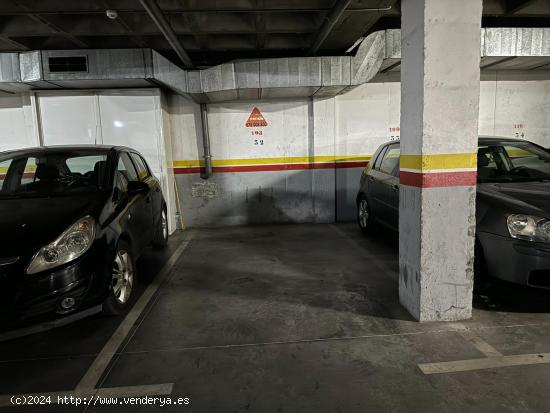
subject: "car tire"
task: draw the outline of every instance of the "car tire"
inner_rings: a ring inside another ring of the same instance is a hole
[[[107,315],[118,315],[129,305],[135,285],[136,278],[135,267],[135,263],[130,245],[121,239],[118,244],[114,257],[111,261],[107,297],[103,303],[103,313]]]
[[[160,219],[156,227],[153,239],[152,245],[154,249],[162,249],[167,246],[168,238],[168,226],[167,211],[166,206],[163,206]]]
[[[487,265],[481,246],[476,239],[474,254],[474,284],[473,289],[475,294],[484,294],[490,291],[492,284],[491,280],[488,274]]]
[[[373,221],[373,217],[371,211],[370,206],[367,199],[364,195],[360,195],[357,201],[357,222],[362,232],[367,235],[372,234],[375,226]]]

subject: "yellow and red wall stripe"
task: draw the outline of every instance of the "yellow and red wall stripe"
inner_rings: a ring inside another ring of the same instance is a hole
[[[346,168],[365,167],[371,158],[370,154],[353,156],[314,156],[292,157],[253,158],[231,159],[216,159],[212,160],[213,172],[249,172],[272,171],[298,170],[317,169]],[[174,174],[190,174],[199,173],[204,166],[204,160],[181,160],[173,162]]]
[[[455,153],[451,154],[414,155],[404,154],[400,155],[400,183],[404,185],[413,186],[423,188],[445,187],[460,186],[476,186],[477,153]]]
[[[456,153],[452,154],[412,155],[403,153],[400,157],[400,184],[424,188],[476,185],[477,153]],[[214,172],[243,172],[282,171],[316,169],[349,168],[366,167],[371,159],[371,155],[354,155],[332,156],[322,156],[255,158],[229,159],[216,159],[212,161]],[[199,173],[204,166],[204,160],[182,160],[173,162],[174,174],[192,174]],[[0,168],[0,179],[4,178],[6,168]]]

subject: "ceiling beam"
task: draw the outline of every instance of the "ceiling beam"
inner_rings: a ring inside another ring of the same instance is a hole
[[[258,34],[263,35],[277,34],[290,35],[310,35],[317,32],[315,30],[303,29],[268,29],[270,30],[259,28],[258,30],[254,29],[211,29],[203,30],[187,21],[188,29],[178,31],[175,35],[180,36],[206,37],[209,35],[244,35],[253,36]],[[158,31],[149,30],[146,32],[135,33],[128,25],[120,26],[128,28],[123,31],[101,27],[96,27],[94,31],[89,30],[83,31],[78,31],[75,36],[89,37],[116,36],[138,36],[144,38],[148,36],[154,36],[159,35]],[[46,32],[38,32],[30,33],[22,27],[22,31],[15,31],[11,30],[0,34],[14,38],[19,37],[33,38],[40,37],[47,37],[52,35],[52,33]]]
[[[255,14],[254,20],[254,24],[256,33],[256,38],[255,45],[257,50],[260,51],[265,48],[266,40],[266,36],[265,32],[266,28],[266,14],[259,11]],[[261,10],[264,5],[264,0],[256,0],[256,9]]]
[[[133,31],[133,30],[124,19],[119,16],[115,19],[115,21],[128,35],[135,44],[139,47],[144,48],[142,47],[147,47],[147,43],[144,40],[142,36]]]
[[[140,0],[140,2],[149,15],[183,63],[185,67],[193,67],[193,63],[186,51],[183,47],[174,31],[155,0]]]
[[[326,39],[345,11],[351,2],[351,0],[336,0],[333,6],[327,14],[325,18],[324,22],[319,30],[316,35],[313,43],[308,52],[309,55],[315,55],[319,49],[322,44]]]
[[[536,1],[534,0],[506,0],[506,14],[514,14],[529,6],[530,5]]]
[[[208,49],[208,38],[207,34],[203,32],[197,20],[196,16],[187,14],[185,14],[182,16],[186,24],[190,30],[186,34],[192,35],[196,42],[199,49]],[[181,32],[180,32],[178,35],[185,34]]]
[[[65,31],[41,15],[31,13],[27,16],[35,21],[43,24],[47,26],[56,34],[68,40],[77,46],[81,48],[88,48],[89,46],[84,42],[79,39],[75,36]]]
[[[88,48],[89,46],[84,42],[79,39],[75,36],[67,32],[60,27],[55,24],[45,17],[39,14],[34,12],[27,6],[15,1],[11,2],[20,10],[24,12],[26,16],[33,20],[46,26],[56,34],[60,36],[65,38],[77,46],[81,48]]]
[[[322,13],[330,11],[330,8],[277,8],[231,9],[229,8],[225,9],[221,8],[209,9],[178,9],[174,8],[167,10],[163,10],[163,14],[168,15],[175,14],[179,15],[184,14],[213,14],[232,13],[255,14],[259,12],[272,14],[281,13]],[[105,11],[96,9],[94,10],[61,10],[57,11],[51,10],[37,10],[33,12],[42,15],[84,15],[105,14]],[[380,8],[373,8],[358,7],[354,8],[347,8],[346,12],[363,13],[376,11],[380,11]],[[143,9],[116,9],[118,13],[141,14],[146,13]],[[4,9],[0,11],[0,15],[26,15],[28,12],[16,11],[8,11]]]
[[[0,41],[11,45],[14,47],[25,51],[29,50],[31,49],[27,46],[10,38],[10,37],[3,35],[0,34]]]

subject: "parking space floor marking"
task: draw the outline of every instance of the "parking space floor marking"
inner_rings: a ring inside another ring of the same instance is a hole
[[[479,351],[487,357],[501,357],[504,355],[501,353],[488,343],[470,331],[466,331],[458,333],[471,344]]]
[[[423,373],[427,375],[481,370],[507,367],[520,366],[539,364],[550,364],[550,353],[524,354],[505,356],[491,345],[476,335],[474,329],[468,329],[466,325],[462,323],[452,323],[451,327],[486,357],[482,358],[452,361],[446,362],[422,363],[417,365]]]
[[[477,335],[473,329],[469,329],[466,325],[460,322],[455,322],[450,324],[450,327],[455,328],[458,334],[459,334],[467,341],[471,344],[480,352],[487,357],[502,357],[503,355],[491,345]]]
[[[0,407],[9,406],[13,407],[24,406],[12,403],[13,398],[19,396],[50,396],[57,401],[57,396],[96,397],[128,397],[166,395],[172,394],[173,383],[107,388],[95,388],[100,379],[121,346],[150,301],[161,286],[191,240],[193,236],[189,235],[174,252],[137,301],[95,359],[74,390],[24,394],[16,395],[0,395]]]
[[[153,297],[189,243],[189,238],[181,244],[168,260],[165,265],[146,289],[110,338],[80,381],[76,387],[76,391],[95,388],[99,380],[107,368],[117,351],[131,331],[134,325]]]
[[[424,363],[418,365],[422,372],[427,375],[434,374],[448,373],[470,371],[507,367],[528,365],[541,364],[550,364],[550,353],[539,353],[537,354],[528,354],[493,357],[445,362],[433,363]]]
[[[163,383],[165,384],[144,385],[123,387],[101,388],[97,390],[96,397],[116,397],[120,398],[125,397],[140,397],[149,396],[170,395],[173,390],[174,383]]]

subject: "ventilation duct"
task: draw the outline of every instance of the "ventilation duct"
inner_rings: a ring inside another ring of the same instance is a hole
[[[203,70],[184,70],[169,61],[155,51],[148,49],[41,51],[14,53],[0,53],[0,92],[13,93],[31,89],[148,87],[153,83],[191,97],[197,102],[202,103],[252,99],[306,97],[326,97],[338,95],[366,82],[384,80],[399,80],[401,52],[401,30],[387,30],[372,33],[360,43],[355,56],[311,57],[240,60],[223,64]],[[480,51],[482,72],[498,70],[526,70],[548,73],[540,70],[550,69],[550,28],[488,28],[481,31]]]
[[[13,93],[31,89],[56,89],[111,88],[115,87],[120,88],[150,87],[152,83],[168,88],[180,94],[187,94],[187,72],[175,65],[158,53],[150,49],[101,49],[97,50],[84,50],[42,51],[22,52],[14,55],[12,65],[17,65],[19,77],[17,86],[14,90],[13,84],[3,83],[4,79],[0,77],[0,88]],[[6,54],[0,54],[0,65],[3,59]]]

